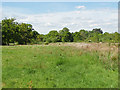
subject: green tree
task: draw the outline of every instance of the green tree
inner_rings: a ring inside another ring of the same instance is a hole
[[[55,30],[53,30],[49,32],[46,36],[46,41],[51,42],[59,42],[60,41],[60,37],[58,32]]]
[[[64,42],[68,42],[72,41],[73,38],[71,33],[70,33],[68,28],[64,27],[63,29],[59,31],[61,41]]]
[[[5,44],[9,45],[9,43],[14,41],[14,37],[13,39],[14,36],[15,31],[14,33],[15,30],[15,21],[14,23],[15,19],[14,18],[8,19],[6,18],[2,20],[2,43]]]
[[[99,34],[103,34],[103,30],[102,32],[101,28],[96,28],[92,30],[93,32]]]
[[[39,42],[43,42],[44,36],[43,34],[39,34],[38,36],[37,34],[37,41]]]
[[[109,42],[116,43],[120,42],[120,33],[116,32],[115,33],[111,33],[105,32],[103,35],[103,31],[99,28],[96,28],[91,31],[87,31],[83,29],[78,32],[72,33],[70,33],[68,28],[64,27],[63,29],[59,31],[59,32],[58,34],[57,30],[53,30],[51,31],[47,34],[43,35],[44,34],[39,34],[38,32],[33,29],[31,24],[21,23],[15,22],[15,19],[14,18],[10,18],[10,19],[5,18],[5,20],[4,18],[0,24],[0,36],[2,33],[2,44],[6,44],[9,45],[9,43],[13,43],[18,42],[18,44],[25,44],[29,43],[46,42],[70,42],[75,41],[73,42],[84,41],[101,42]]]
[[[88,31],[82,30],[78,31],[80,32],[81,40],[84,41],[88,38]]]
[[[76,42],[80,41],[81,39],[81,37],[80,32],[77,32],[73,33],[73,41]]]

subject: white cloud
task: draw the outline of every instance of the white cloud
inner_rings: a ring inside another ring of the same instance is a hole
[[[108,22],[109,23],[104,23],[107,25],[112,25],[112,23]]]
[[[4,12],[3,15],[3,16],[8,17],[16,17],[16,20],[19,22],[23,22],[32,24],[35,30],[36,30],[40,33],[44,33],[43,34],[47,33],[51,30],[60,30],[64,27],[68,27],[69,28],[71,32],[79,31],[81,29],[92,30],[94,28],[100,28],[105,32],[113,32],[118,31],[118,11],[116,10],[105,9],[97,10],[86,10],[88,9],[79,11],[79,14],[77,11],[65,12],[54,13],[38,14],[32,14],[30,15],[17,13],[13,11],[12,13],[12,11],[8,12]]]
[[[2,19],[2,6],[0,4],[0,22]]]
[[[49,23],[45,23],[45,26],[52,26],[52,24],[48,22]]]
[[[83,9],[87,7],[83,6],[76,6],[75,8],[79,9]]]
[[[91,27],[99,26],[99,24],[90,24],[92,25],[88,25]]]

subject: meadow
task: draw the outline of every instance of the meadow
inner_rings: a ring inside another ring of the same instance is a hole
[[[118,44],[102,43],[52,43],[48,45],[26,45],[6,46],[2,46],[2,87],[5,88],[117,88],[118,86]]]

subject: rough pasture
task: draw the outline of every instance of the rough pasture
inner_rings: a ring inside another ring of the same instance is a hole
[[[5,88],[31,88],[29,87],[36,88],[87,88],[117,88],[118,82],[118,44],[99,43],[52,43],[48,45],[34,45],[4,46],[2,48],[2,86]]]

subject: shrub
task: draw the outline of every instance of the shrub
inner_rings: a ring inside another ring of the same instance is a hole
[[[88,40],[88,42],[93,42],[90,40]]]
[[[43,42],[39,42],[36,44],[43,44]]]
[[[17,45],[20,43],[16,42],[13,44]]]
[[[9,43],[10,46],[14,46],[16,44],[12,43]]]
[[[50,42],[45,42],[45,45],[48,45],[49,43]]]

